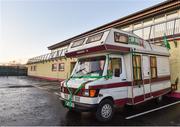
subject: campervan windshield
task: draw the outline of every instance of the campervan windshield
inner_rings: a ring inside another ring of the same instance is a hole
[[[73,77],[89,76],[102,76],[104,68],[106,57],[104,56],[101,56],[97,57],[85,58],[79,59],[79,60],[76,67],[74,72]]]

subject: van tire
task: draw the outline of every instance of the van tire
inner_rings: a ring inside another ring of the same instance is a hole
[[[96,113],[96,119],[101,122],[106,122],[111,120],[114,114],[114,106],[113,101],[109,99],[104,99],[106,100],[102,100],[98,106]]]

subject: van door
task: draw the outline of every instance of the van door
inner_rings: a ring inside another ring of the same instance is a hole
[[[151,92],[150,77],[150,60],[149,56],[145,55],[143,55],[142,58],[142,67],[143,65],[142,73],[143,71],[142,76],[143,80],[144,90],[145,99],[149,98],[150,96],[151,98]]]
[[[127,94],[128,86],[127,88],[128,83],[131,83],[127,81],[126,80],[126,73],[125,69],[124,60],[123,56],[117,55],[115,55],[111,54],[109,58],[109,62],[107,64],[107,71],[108,75],[110,75],[113,77],[105,79],[102,82],[101,80],[101,84],[106,85],[114,86],[113,85],[116,87],[111,87],[113,88],[108,90],[107,89],[106,94],[108,94],[112,96],[116,99],[120,99],[127,98]]]

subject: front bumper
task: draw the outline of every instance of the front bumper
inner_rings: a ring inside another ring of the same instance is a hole
[[[71,109],[82,112],[96,111],[96,110],[98,106],[98,104],[87,104],[71,101],[74,103],[74,107]],[[67,108],[70,108],[66,106],[65,103],[66,100],[61,97],[60,97],[62,105]]]

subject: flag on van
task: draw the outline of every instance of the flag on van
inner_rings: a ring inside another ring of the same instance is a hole
[[[170,46],[169,42],[166,36],[166,34],[164,34],[163,40],[164,46],[165,44],[166,48],[171,49]]]

